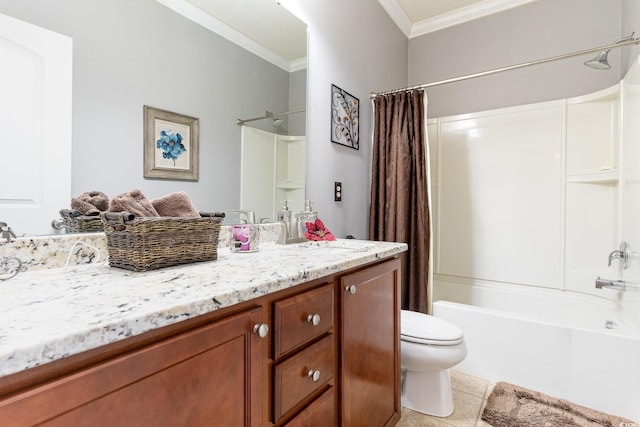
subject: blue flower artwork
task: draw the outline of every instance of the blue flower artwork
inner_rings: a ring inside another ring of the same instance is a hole
[[[181,134],[168,129],[160,131],[160,138],[156,142],[156,148],[162,151],[162,155],[164,159],[169,159],[173,160],[174,167],[176,161],[183,153],[187,151],[183,143],[182,142],[183,138]]]
[[[169,111],[159,109],[144,105],[144,178],[150,178],[188,180],[198,181],[199,163],[199,119]]]

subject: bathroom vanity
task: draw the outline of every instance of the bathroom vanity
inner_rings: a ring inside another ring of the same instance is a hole
[[[232,253],[222,248],[216,261],[138,273],[102,266],[91,266],[23,273],[1,284],[0,313],[0,424],[16,426],[40,424],[50,426],[88,425],[291,426],[394,426],[400,417],[400,355],[399,351],[400,255],[407,248],[405,244],[362,241],[336,241],[283,245],[267,244],[256,253]]]

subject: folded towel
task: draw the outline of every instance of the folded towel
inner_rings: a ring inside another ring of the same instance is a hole
[[[97,191],[89,191],[81,194],[71,200],[71,208],[78,211],[83,215],[91,216],[100,214],[100,212],[107,211],[109,208],[109,198],[104,193]]]
[[[176,192],[151,200],[151,203],[160,216],[175,217],[200,218],[199,212],[193,204],[189,196],[186,192]]]
[[[121,194],[112,198],[109,203],[109,211],[114,212],[129,212],[133,214],[137,217],[157,217],[159,214],[150,202],[142,193],[139,189],[134,189],[129,192]]]

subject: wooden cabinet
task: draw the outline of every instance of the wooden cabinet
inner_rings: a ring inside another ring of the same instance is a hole
[[[253,326],[262,322],[262,308],[256,308],[175,336],[93,367],[45,384],[0,401],[0,424],[15,426],[137,426],[262,426],[263,339],[253,332]]]
[[[288,427],[330,427],[336,425],[335,416],[336,412],[335,403],[335,395],[334,388],[330,388],[316,399],[299,414],[284,426]]]
[[[394,425],[399,419],[400,408],[399,297],[399,259],[393,259],[300,285],[173,325],[87,352],[90,356],[80,354],[44,366],[21,373],[18,387],[15,378],[0,378],[0,425],[23,426],[165,426],[358,427],[380,427]],[[268,325],[269,333],[261,338],[255,325]]]
[[[332,337],[329,336],[274,366],[274,391],[273,395],[274,409],[274,420],[278,422],[287,414],[298,405],[313,394],[332,386],[331,381],[333,377],[334,354]]]
[[[326,424],[306,424],[319,427],[334,425],[336,420],[335,403],[315,403],[314,399],[321,397],[325,400],[336,398],[334,393],[327,394],[327,389],[334,389],[334,373],[336,369],[334,323],[335,292],[333,282],[323,286],[304,292],[274,303],[273,316],[273,361],[273,391],[272,395],[273,411],[272,421],[279,426],[298,412],[296,424],[306,420],[317,420],[318,415],[306,414],[302,413],[317,411],[317,407],[324,408],[323,418],[331,421]]]
[[[342,425],[351,427],[394,426],[400,418],[400,333],[399,324],[400,302],[400,263],[397,258],[341,277],[339,281],[341,292],[340,302],[341,334],[340,364],[341,368],[341,413]]]
[[[333,284],[327,284],[319,288],[304,292],[274,303],[273,318],[274,359],[280,359],[300,347],[322,335],[333,331],[334,313],[334,289]]]

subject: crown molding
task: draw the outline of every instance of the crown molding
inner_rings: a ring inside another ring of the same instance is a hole
[[[289,61],[276,54],[263,46],[197,7],[185,0],[156,0],[156,1],[183,16],[230,41],[261,58],[271,63],[288,72],[294,71],[304,68],[301,64],[306,65],[306,58],[302,58],[294,61]]]
[[[302,58],[290,62],[289,72],[293,72],[308,68],[307,67],[307,58],[305,57],[306,58]]]
[[[413,24],[399,4],[397,0],[378,0],[379,3],[384,9],[398,27],[405,35],[406,37],[410,38],[411,36]]]
[[[416,37],[486,16],[497,13],[532,2],[537,0],[486,0],[439,15],[413,24],[399,4],[397,0],[377,0],[400,29],[408,38]]]
[[[449,13],[443,14],[417,23],[413,25],[410,38],[419,36],[476,19],[497,13],[532,2],[537,0],[485,0],[453,11]]]

